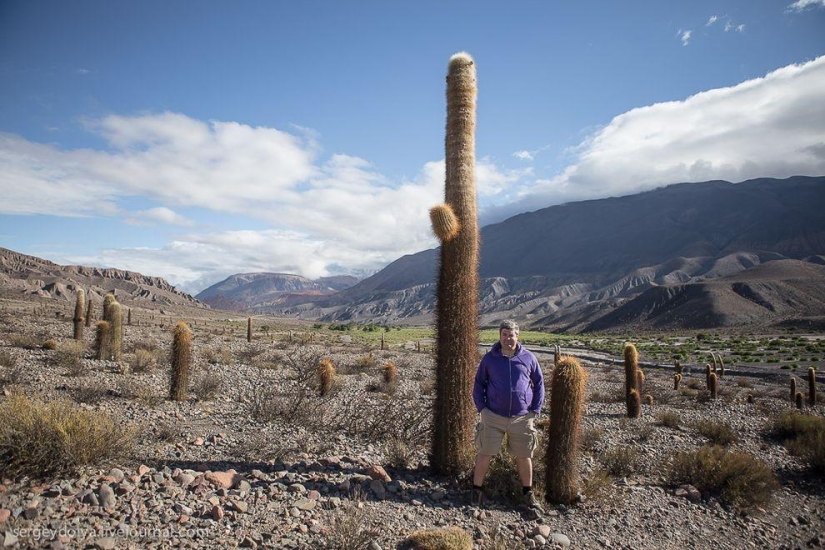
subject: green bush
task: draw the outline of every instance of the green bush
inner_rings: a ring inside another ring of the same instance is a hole
[[[793,411],[786,411],[774,420],[772,431],[774,435],[783,440],[784,445],[790,453],[802,458],[816,471],[825,472],[825,418],[803,414]]]
[[[6,476],[28,475],[33,478],[42,479],[75,473],[82,466],[96,464],[127,452],[134,443],[133,431],[121,427],[108,415],[86,411],[65,400],[59,400],[46,403],[31,399],[21,394],[13,394],[0,403],[0,468]]]
[[[668,470],[668,479],[673,485],[692,484],[706,496],[716,497],[723,503],[742,508],[765,505],[769,502],[772,494],[779,486],[774,474],[764,462],[746,453],[734,452],[718,446],[704,446],[695,451],[679,452],[674,455]]]

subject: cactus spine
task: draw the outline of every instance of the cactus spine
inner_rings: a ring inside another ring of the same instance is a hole
[[[814,367],[809,367],[808,372],[808,380],[809,394],[808,398],[809,404],[812,407],[816,405],[816,373]]]
[[[93,309],[92,299],[90,298],[89,297],[86,309],[85,323],[85,327],[87,327],[87,328],[91,326],[92,315]]]
[[[716,372],[710,372],[708,379],[708,388],[710,392],[710,398],[716,400],[718,393],[718,381]]]
[[[469,54],[462,52],[452,56],[449,62],[447,80],[447,115],[445,148],[446,170],[444,203],[450,206],[458,222],[459,230],[453,238],[441,241],[436,312],[436,393],[434,407],[431,463],[438,474],[462,473],[472,461],[472,447],[475,411],[472,400],[472,391],[477,355],[478,329],[478,256],[479,240],[475,175],[476,72],[473,59]]]
[[[76,297],[76,302],[73,320],[74,327],[73,338],[76,340],[83,340],[84,322],[85,320],[83,314],[84,314],[85,300],[85,293],[83,289],[78,289]]]
[[[627,414],[628,418],[638,418],[641,413],[641,395],[638,386],[639,381],[638,368],[638,352],[635,346],[631,342],[624,345],[623,353],[625,366],[625,391]]]
[[[170,400],[175,401],[182,401],[186,399],[189,375],[189,371],[192,360],[192,332],[184,321],[179,321],[176,326],[173,332],[173,338],[171,358]]]
[[[333,387],[336,371],[332,362],[328,359],[324,359],[319,362],[316,371],[319,389],[319,396],[323,397],[329,393]]]
[[[98,360],[109,360],[111,356],[111,325],[106,321],[99,321],[96,325],[96,333],[94,346],[95,352],[95,358]]]
[[[579,436],[587,379],[587,374],[575,357],[564,357],[554,369],[552,374],[550,391],[551,421],[548,434],[545,458],[546,464],[546,499],[551,502],[568,504],[576,500],[579,486]]]
[[[252,340],[252,318],[248,316],[247,325],[247,342],[251,342]]]
[[[460,225],[455,213],[449,204],[443,203],[432,207],[429,211],[433,232],[440,241],[448,241],[457,236],[460,230]]]

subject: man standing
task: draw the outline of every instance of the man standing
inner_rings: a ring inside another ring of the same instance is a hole
[[[481,418],[477,428],[476,441],[477,453],[473,483],[473,503],[480,504],[483,498],[483,483],[493,456],[498,453],[505,433],[507,437],[508,452],[516,457],[518,473],[522,486],[524,502],[527,506],[539,512],[543,511],[539,502],[532,490],[533,473],[532,455],[537,443],[537,431],[534,426],[534,419],[540,413],[545,394],[543,376],[540,365],[534,354],[526,349],[518,342],[519,328],[515,321],[508,320],[502,322],[499,328],[500,339],[482,359],[478,367],[474,384],[473,399]]]

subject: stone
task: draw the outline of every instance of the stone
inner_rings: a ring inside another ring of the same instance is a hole
[[[4,508],[0,508],[0,524],[4,523],[6,521],[10,518],[11,514],[11,510]]]
[[[121,469],[117,468],[113,468],[109,471],[108,476],[110,477],[117,483],[123,481],[125,474]]]
[[[11,531],[7,531],[4,536],[3,543],[4,547],[13,547],[18,544],[18,537]]]
[[[288,486],[288,491],[292,493],[303,493],[307,492],[307,490],[305,486],[299,483],[294,483]]]
[[[114,492],[110,485],[105,483],[100,486],[98,493],[100,505],[106,510],[114,510],[117,504],[117,500]]]
[[[146,475],[151,469],[147,466],[142,464],[137,468],[137,474],[140,476]]]
[[[317,506],[317,501],[307,498],[301,499],[295,502],[294,506],[300,510],[307,511],[313,510]]]
[[[204,444],[204,439],[201,437],[196,437],[193,442],[193,445],[196,446],[203,446]]]
[[[174,480],[182,486],[186,486],[192,483],[195,479],[194,475],[187,473],[183,472],[174,477]]]
[[[224,517],[225,513],[222,507],[218,505],[216,505],[212,507],[210,514],[213,519],[217,521],[221,520]]]
[[[376,480],[380,480],[387,483],[391,482],[392,479],[381,465],[371,465],[367,470],[367,474],[371,479]]]
[[[204,474],[204,478],[215,486],[220,488],[229,489],[236,485],[242,479],[235,470],[231,469],[224,472],[213,472],[209,471]]]
[[[113,550],[116,546],[116,540],[112,537],[101,537],[94,542],[94,547],[100,550]]]
[[[318,500],[321,498],[321,494],[317,491],[316,490],[312,490],[307,493],[307,498],[314,500]]]
[[[552,531],[551,530],[550,526],[543,524],[535,526],[531,533],[531,536],[540,535],[546,539],[550,537]]]
[[[382,481],[375,479],[370,482],[370,490],[375,494],[377,498],[382,499],[386,498],[386,490]]]
[[[248,509],[248,505],[246,502],[242,501],[232,501],[231,505],[232,505],[233,509],[241,513],[247,513]]]
[[[556,544],[560,544],[564,548],[568,548],[571,543],[570,539],[566,535],[559,533],[552,533],[549,540]]]

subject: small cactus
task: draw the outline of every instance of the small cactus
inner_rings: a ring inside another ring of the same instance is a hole
[[[318,381],[319,391],[319,396],[323,397],[329,393],[333,387],[336,371],[332,362],[328,359],[324,359],[319,361],[316,372]]]
[[[679,360],[676,360],[674,364],[675,372],[677,374],[682,374],[683,370],[683,366]]]
[[[810,406],[812,407],[816,405],[816,372],[814,367],[809,367],[808,372],[808,401]]]
[[[382,369],[382,374],[384,383],[388,385],[395,383],[397,379],[397,369],[396,365],[392,362],[387,362]]]
[[[795,400],[796,408],[800,410],[803,409],[804,401],[804,397],[802,393],[803,392],[797,392],[795,396]]]
[[[636,372],[637,379],[636,384],[636,388],[640,394],[643,394],[646,381],[646,378],[643,370],[639,368]]]
[[[247,342],[251,342],[252,340],[252,318],[248,316],[247,325]]]
[[[430,216],[432,229],[439,241],[444,242],[452,240],[459,232],[461,228],[457,217],[451,206],[445,203],[441,203],[431,208],[429,212]]]
[[[96,335],[94,344],[95,356],[96,360],[109,360],[111,357],[111,326],[109,322],[105,321],[99,321],[96,325]]]
[[[127,325],[130,326],[132,325],[132,312],[131,308],[128,308],[127,311]]]
[[[679,388],[680,383],[682,379],[682,374],[678,373],[674,375],[674,390],[678,390]]]
[[[171,358],[170,400],[175,401],[183,401],[186,399],[189,376],[189,372],[192,360],[192,332],[184,321],[179,321],[176,326],[173,332],[173,338]]]
[[[385,350],[385,334],[382,330],[381,335],[380,349],[382,350]]]
[[[115,301],[109,307],[110,319],[108,320],[111,326],[111,353],[113,361],[120,361],[122,357],[123,331],[123,317],[121,305]]]
[[[641,412],[640,401],[640,392],[638,388],[639,379],[638,370],[638,352],[635,346],[631,343],[626,343],[623,349],[623,353],[625,366],[625,393],[628,418],[638,418]],[[635,391],[635,397],[631,396]]]
[[[795,377],[791,376],[790,381],[790,399],[792,403],[795,401],[797,390],[797,382]]]
[[[587,374],[577,359],[570,357],[564,357],[553,371],[550,388],[550,404],[552,421],[549,426],[545,456],[546,464],[546,499],[551,502],[568,504],[576,500],[579,489],[579,440],[581,423],[587,380]]]
[[[718,380],[716,372],[711,372],[708,378],[708,388],[710,392],[711,399],[717,399],[718,393]]]
[[[85,300],[85,293],[83,289],[78,289],[76,297],[76,302],[73,320],[74,327],[73,338],[76,340],[83,340],[84,321],[85,321],[83,314],[84,314]]]
[[[654,397],[650,394],[645,394],[643,400],[645,404],[652,407],[654,404]]]

